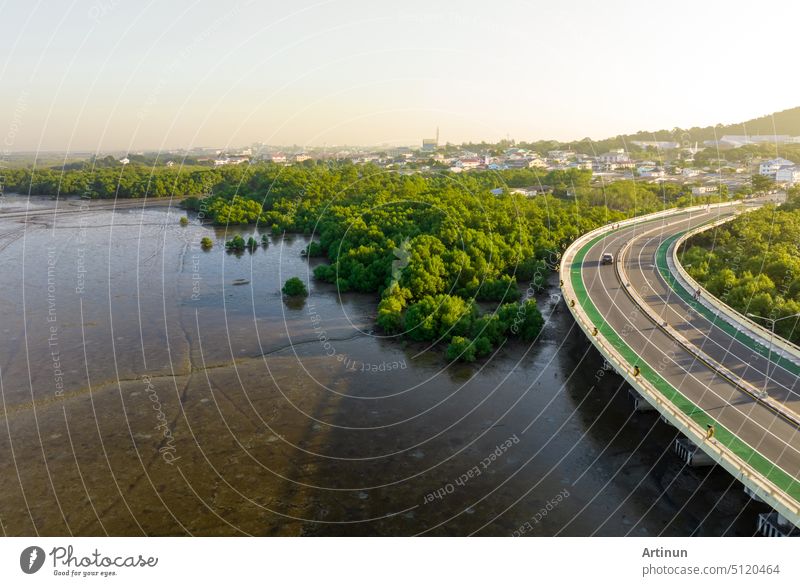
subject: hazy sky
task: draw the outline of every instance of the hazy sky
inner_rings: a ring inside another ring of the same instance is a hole
[[[604,137],[624,132],[738,121],[800,104],[796,33],[800,19],[800,3],[793,1],[539,1],[366,1],[246,0],[175,2],[0,0],[0,150],[128,150],[248,144],[255,141],[291,145],[417,143],[440,127],[441,141]]]

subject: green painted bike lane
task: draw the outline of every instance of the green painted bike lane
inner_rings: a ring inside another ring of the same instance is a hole
[[[715,428],[715,438],[718,442],[745,462],[796,502],[800,502],[800,482],[787,473],[746,443],[683,395],[654,369],[636,354],[604,319],[591,300],[583,282],[582,267],[585,256],[589,249],[609,234],[605,233],[593,238],[578,251],[570,268],[570,277],[577,299],[584,311],[598,331],[630,365],[639,365],[640,376],[648,381],[676,408],[704,429],[711,423]]]

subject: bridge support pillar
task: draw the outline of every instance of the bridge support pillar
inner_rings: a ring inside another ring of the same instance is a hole
[[[628,389],[629,398],[632,403],[635,412],[643,412],[654,411],[655,409],[652,405],[643,398],[638,392],[633,389]]]
[[[746,495],[747,495],[753,500],[760,503],[764,503],[765,501],[758,496],[755,492],[748,487],[749,486],[744,485],[744,491]]]
[[[795,537],[800,536],[800,529],[794,526],[785,518],[776,511],[759,514],[758,521],[758,533],[767,537]]]
[[[689,438],[677,438],[673,446],[676,453],[689,467],[702,467],[714,465],[714,460],[697,446]]]

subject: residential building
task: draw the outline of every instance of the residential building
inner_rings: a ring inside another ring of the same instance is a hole
[[[800,182],[800,167],[794,165],[792,166],[785,166],[780,168],[776,173],[775,180],[779,183],[784,183],[790,185],[794,185]]]
[[[480,158],[476,157],[471,157],[467,158],[462,158],[456,161],[455,166],[460,168],[464,170],[478,168],[483,162]]]
[[[651,166],[642,166],[637,169],[637,171],[640,177],[644,179],[658,179],[667,176],[663,168]]]
[[[759,168],[759,174],[761,175],[774,177],[775,175],[781,167],[792,166],[795,164],[787,159],[779,158],[775,158],[760,163]]]
[[[598,163],[601,168],[605,170],[613,170],[621,168],[631,168],[635,165],[625,150],[620,148],[621,149],[614,149],[606,153],[602,154],[598,157]]]
[[[567,150],[552,150],[547,152],[547,158],[556,163],[564,163],[571,159],[575,157],[575,152]]]

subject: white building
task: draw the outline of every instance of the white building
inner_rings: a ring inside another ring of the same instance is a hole
[[[470,157],[468,158],[462,158],[455,162],[455,166],[465,170],[478,168],[482,163],[482,159],[475,157]]]
[[[537,187],[528,187],[526,188],[516,188],[510,189],[511,193],[522,195],[526,197],[534,197],[540,194],[546,193],[545,189]]]
[[[631,168],[635,165],[627,153],[624,149],[614,149],[606,153],[602,154],[598,157],[598,162],[600,167],[606,170],[613,170],[621,168]]]
[[[781,167],[794,166],[794,163],[788,160],[781,158],[777,158],[762,162],[759,166],[759,174],[766,176],[775,176],[778,171]]]
[[[650,166],[643,166],[636,169],[641,178],[650,179],[656,179],[665,177],[666,174],[663,168]]]
[[[563,163],[575,157],[575,152],[570,150],[552,150],[547,152],[547,158],[554,162],[559,163]]]
[[[792,165],[794,166],[785,166],[780,168],[776,173],[775,180],[779,183],[784,183],[792,185],[800,183],[800,167]]]
[[[712,193],[718,192],[718,185],[705,185],[703,186],[692,187],[691,192],[693,196],[706,195]]]
[[[246,157],[220,157],[222,158],[215,159],[214,162],[215,167],[223,166],[228,165],[237,165],[246,163],[250,160]]]
[[[605,163],[628,163],[632,160],[630,158],[624,149],[614,149],[606,153],[602,154],[598,157],[600,162]]]

